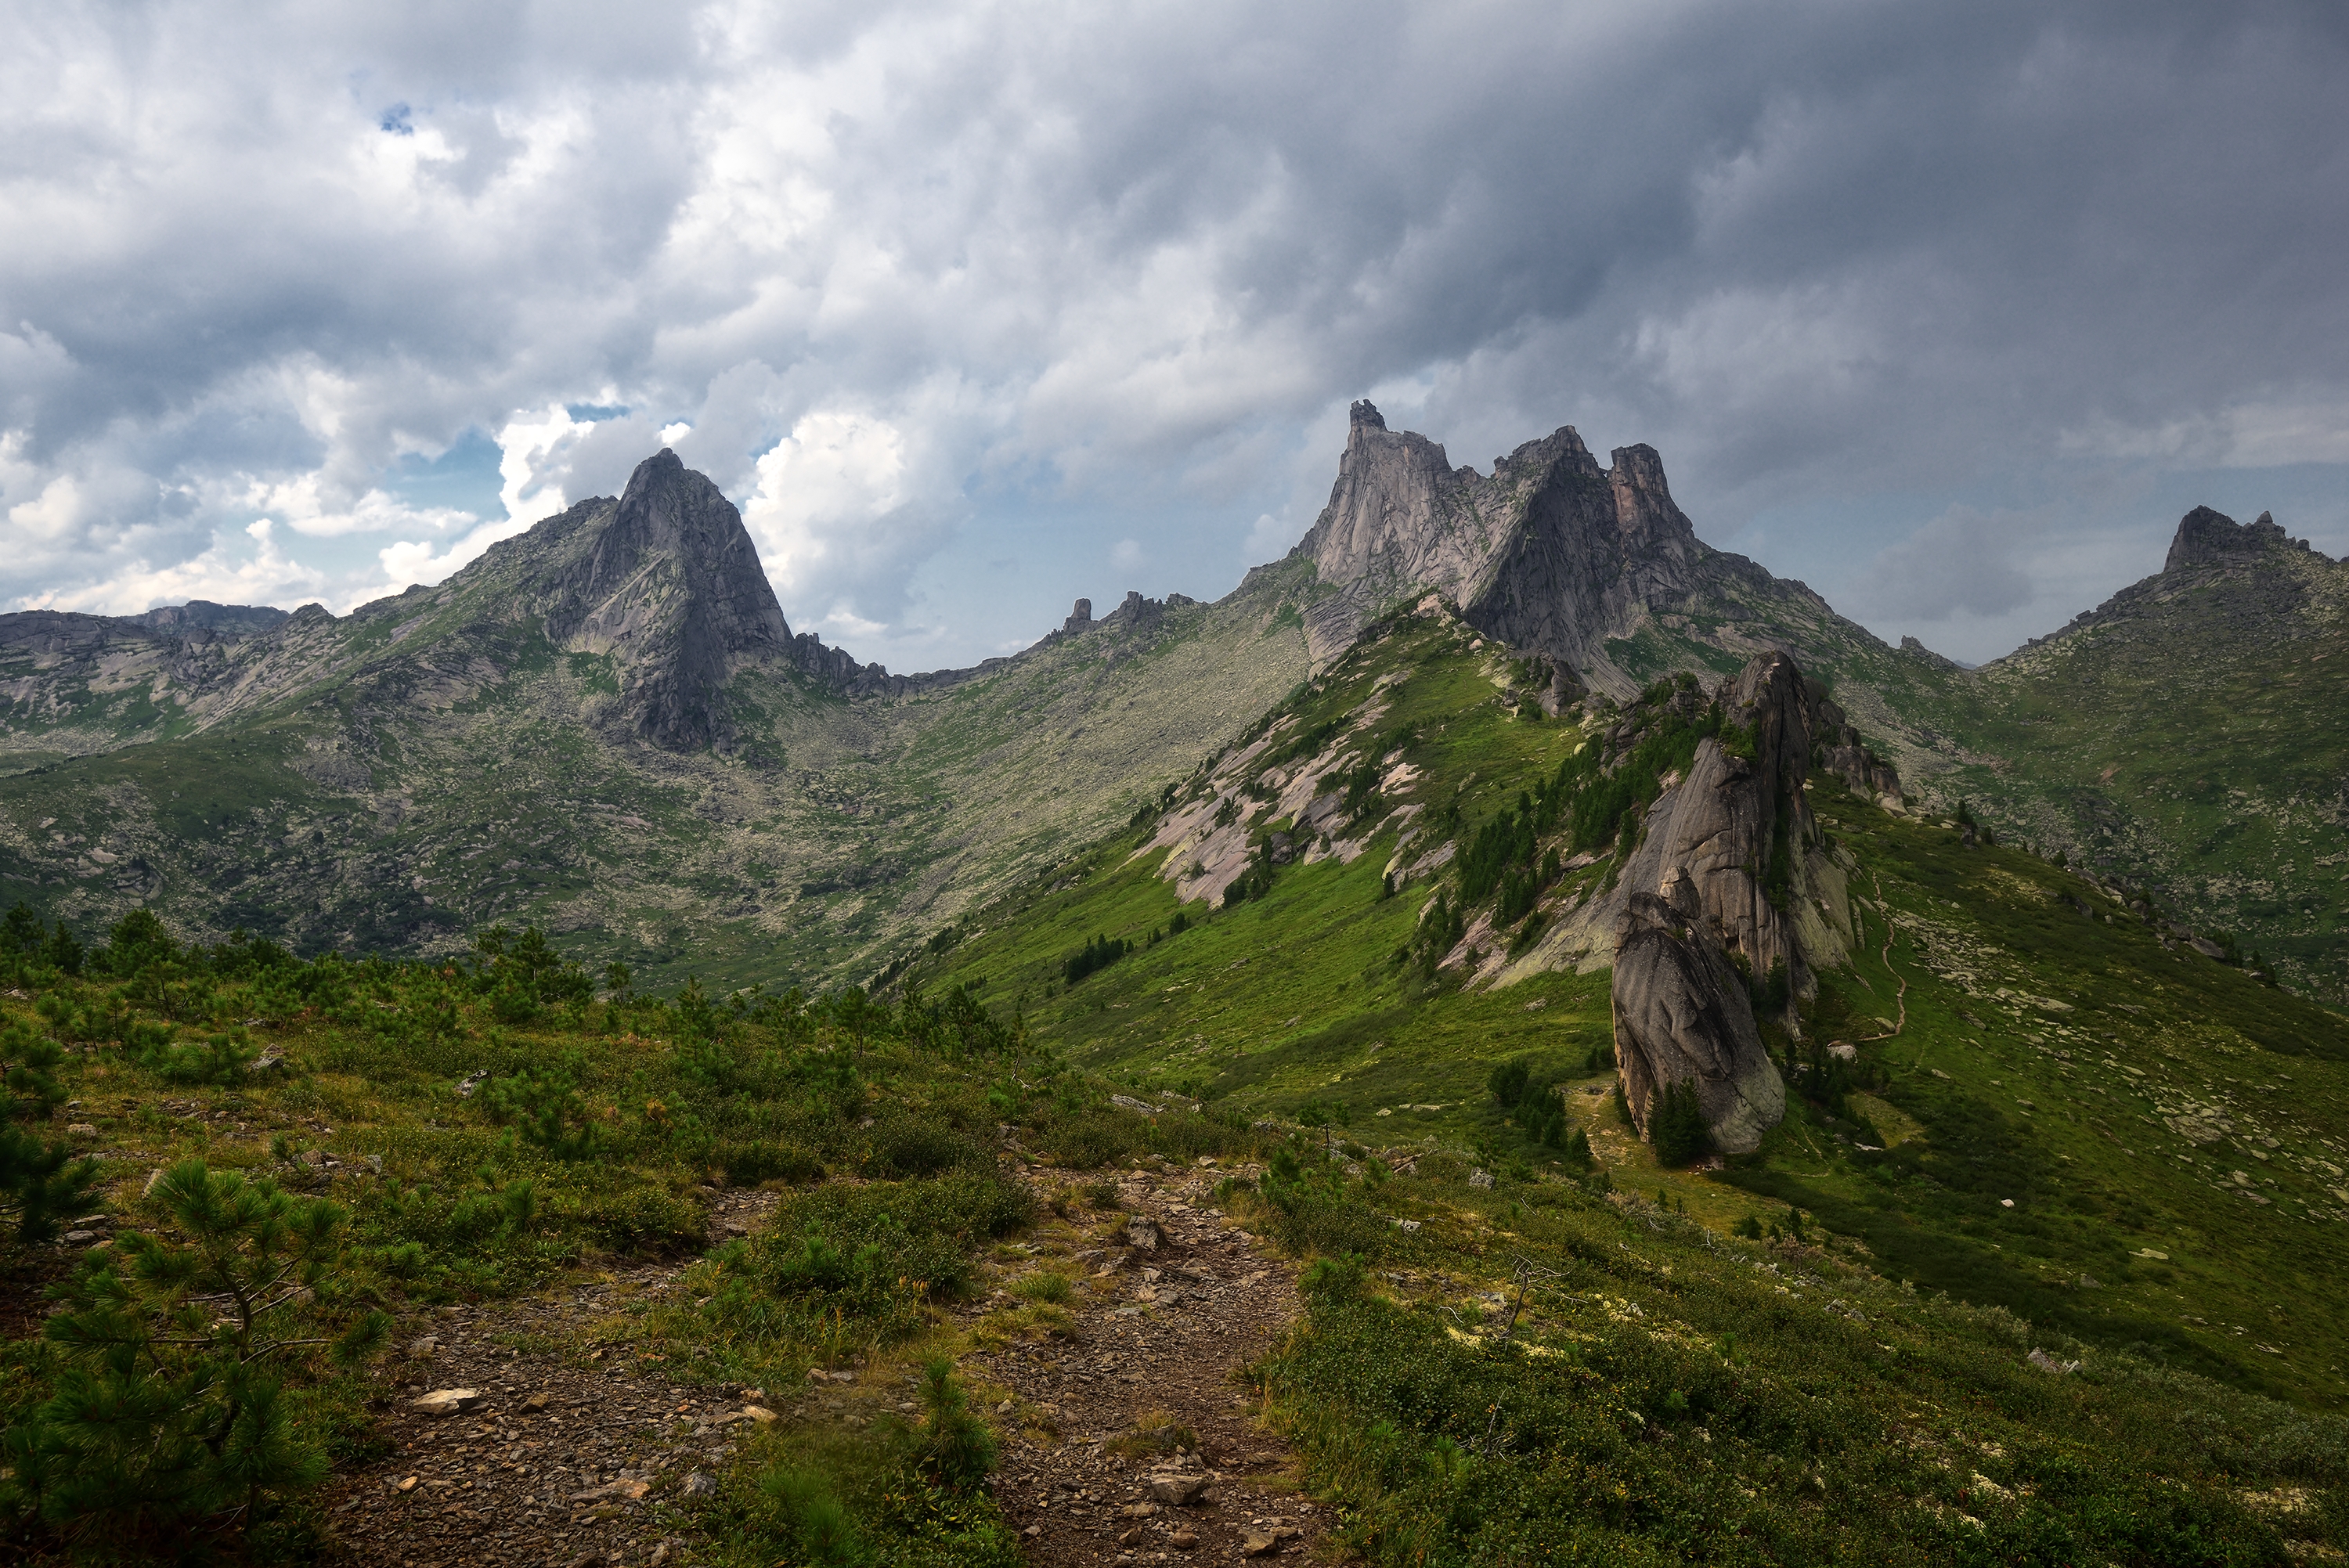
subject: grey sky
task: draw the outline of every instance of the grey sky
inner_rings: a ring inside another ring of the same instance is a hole
[[[2202,500],[2349,552],[2348,13],[2336,5],[1779,5],[549,6],[465,5],[7,5],[0,131],[0,603],[130,611],[189,597],[344,606],[450,568],[563,501],[612,490],[665,438],[742,504],[792,624],[901,669],[965,662],[1033,639],[1078,594],[1219,593],[1302,534],[1325,495],[1355,396],[1475,463],[1569,421],[1597,448],[1651,441],[1704,538],[1806,580],[1857,619],[1972,660],[1995,655],[2156,567],[2178,514]]]

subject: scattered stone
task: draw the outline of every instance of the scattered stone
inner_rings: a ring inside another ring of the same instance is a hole
[[[1193,1531],[1186,1528],[1175,1531],[1169,1539],[1172,1545],[1179,1549],[1188,1550],[1197,1544],[1198,1537]]]
[[[440,1417],[470,1412],[480,1408],[485,1401],[485,1397],[477,1390],[467,1388],[445,1388],[429,1392],[413,1402],[412,1408],[426,1415]]]
[[[1154,1472],[1145,1479],[1145,1490],[1150,1497],[1157,1502],[1177,1507],[1187,1506],[1195,1501],[1207,1487],[1208,1478],[1203,1474],[1177,1472]]]
[[[762,1426],[773,1423],[779,1418],[773,1410],[756,1405],[747,1405],[740,1410],[730,1412],[719,1418],[716,1424],[722,1426],[748,1420]]]
[[[1485,1190],[1492,1189],[1495,1184],[1495,1177],[1490,1171],[1480,1169],[1473,1171],[1467,1181],[1471,1187]]]

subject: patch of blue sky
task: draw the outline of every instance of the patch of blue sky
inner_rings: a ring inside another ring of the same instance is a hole
[[[427,459],[414,453],[402,458],[385,471],[380,484],[387,492],[418,510],[451,509],[469,512],[481,520],[502,516],[501,464],[502,450],[492,438],[477,427],[469,429],[437,458]]]

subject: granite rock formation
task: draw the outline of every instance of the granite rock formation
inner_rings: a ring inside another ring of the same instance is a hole
[[[665,449],[638,465],[619,501],[589,500],[531,531],[564,544],[533,575],[531,606],[543,616],[546,637],[567,652],[611,655],[618,671],[623,709],[636,735],[667,750],[730,746],[734,732],[723,695],[733,672],[746,664],[788,661],[794,641],[738,511],[715,485]]]
[[[1847,899],[1842,868],[1825,848],[1802,787],[1822,731],[1833,734],[1838,750],[1870,781],[1884,779],[1890,769],[1873,760],[1786,655],[1760,655],[1714,693],[1733,746],[1712,738],[1700,742],[1686,778],[1672,779],[1648,810],[1616,892],[1595,905],[1586,917],[1618,942],[1630,926],[1629,900],[1679,877],[1692,918],[1761,981],[1783,973],[1790,998],[1815,995],[1814,968],[1840,962],[1847,950]]]
[[[1675,870],[1659,893],[1639,892],[1630,898],[1625,934],[1617,951],[1611,993],[1615,1040],[1625,1104],[1642,1137],[1648,1136],[1651,1112],[1665,1085],[1692,1084],[1716,1146],[1726,1153],[1749,1153],[1785,1114],[1785,1086],[1761,1039],[1744,981],[1708,930],[1692,879]]]
[[[1295,552],[1311,559],[1330,593],[1307,607],[1308,626],[1317,661],[1335,656],[1371,618],[1404,601],[1433,591],[1451,602],[1475,628],[1521,650],[1548,656],[1574,684],[1628,697],[1642,683],[1620,666],[1608,643],[1634,634],[1659,614],[1702,602],[1788,601],[1807,619],[1833,614],[1801,583],[1781,582],[1750,561],[1704,546],[1670,494],[1660,456],[1646,445],[1616,449],[1603,469],[1571,426],[1496,459],[1491,476],[1450,464],[1444,447],[1417,433],[1391,431],[1373,405],[1353,404],[1348,443],[1329,502]]]

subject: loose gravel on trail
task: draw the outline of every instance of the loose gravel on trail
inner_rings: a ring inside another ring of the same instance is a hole
[[[1299,1311],[1291,1270],[1231,1219],[1213,1211],[1208,1189],[1221,1171],[1176,1171],[1125,1179],[1112,1240],[1047,1222],[1030,1244],[1005,1249],[1015,1267],[1029,1257],[1081,1278],[1061,1331],[963,1355],[959,1373],[985,1399],[1003,1452],[990,1488],[1029,1560],[1042,1566],[1297,1560],[1323,1534],[1321,1513],[1293,1489],[1285,1446],[1260,1429],[1239,1369],[1271,1346]],[[820,1369],[802,1388],[679,1387],[654,1365],[616,1350],[591,1361],[578,1356],[579,1331],[633,1305],[678,1290],[679,1264],[616,1270],[606,1280],[482,1308],[452,1308],[404,1328],[404,1395],[384,1419],[392,1457],[336,1479],[329,1502],[335,1531],[358,1568],[690,1563],[702,1554],[689,1504],[730,1463],[740,1433],[765,1422],[867,1422],[907,1408],[909,1369],[883,1357],[868,1367]],[[772,1192],[730,1191],[714,1201],[712,1235],[754,1227],[776,1201]],[[449,1387],[480,1394],[478,1406],[439,1417],[415,1408],[419,1395]],[[1195,1449],[1137,1452],[1142,1428],[1194,1438]],[[979,1330],[1009,1300],[1001,1292],[955,1315],[962,1326]]]
[[[1320,1511],[1297,1493],[1286,1470],[1287,1449],[1256,1425],[1252,1398],[1235,1374],[1270,1346],[1299,1312],[1291,1271],[1208,1201],[1214,1172],[1162,1179],[1128,1181],[1122,1191],[1133,1238],[1073,1257],[1093,1270],[1069,1337],[966,1357],[965,1376],[1007,1391],[995,1411],[1005,1442],[993,1492],[1032,1562],[1043,1565],[1235,1562],[1245,1556],[1268,1561],[1307,1552],[1324,1532]],[[1193,1457],[1123,1455],[1146,1417],[1155,1429],[1189,1429],[1199,1444]]]
[[[481,1308],[448,1308],[403,1330],[404,1395],[385,1417],[381,1431],[396,1447],[391,1458],[337,1478],[328,1516],[353,1564],[374,1565],[553,1564],[557,1568],[688,1562],[698,1539],[688,1515],[669,1506],[709,1486],[730,1460],[746,1402],[742,1388],[678,1387],[652,1366],[607,1351],[583,1361],[567,1344],[580,1329],[636,1302],[658,1299],[676,1289],[680,1264],[616,1270],[608,1280]],[[737,1190],[715,1200],[710,1222],[712,1235],[741,1234],[773,1208],[775,1193]],[[481,1397],[474,1408],[439,1417],[415,1408],[417,1397],[437,1389],[469,1389]]]

